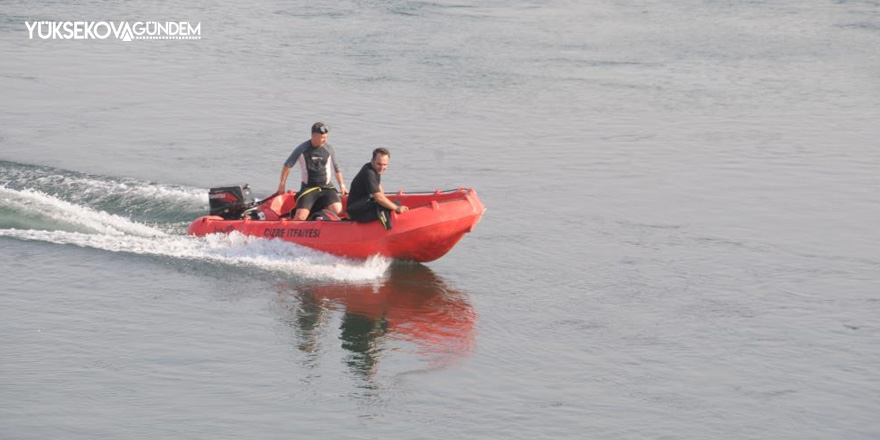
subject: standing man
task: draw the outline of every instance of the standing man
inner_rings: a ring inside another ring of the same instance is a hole
[[[390,158],[390,152],[384,148],[378,148],[373,151],[372,160],[364,165],[353,180],[352,189],[348,201],[348,213],[350,218],[358,222],[367,222],[379,220],[386,230],[391,229],[391,221],[390,212],[402,213],[410,209],[405,206],[396,204],[387,198],[381,185],[381,175],[387,168]]]
[[[299,163],[302,173],[301,186],[296,199],[297,203],[294,214],[293,219],[300,221],[307,220],[311,211],[319,211],[326,208],[340,216],[342,209],[341,201],[331,181],[331,174],[334,173],[342,194],[346,194],[347,190],[336,157],[333,147],[327,143],[329,127],[322,122],[315,122],[311,128],[311,139],[297,146],[284,164],[278,189],[278,194],[284,194],[286,181],[291,168],[295,163]]]

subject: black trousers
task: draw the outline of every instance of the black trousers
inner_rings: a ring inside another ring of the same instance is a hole
[[[379,220],[386,230],[390,230],[392,226],[391,221],[391,210],[380,205],[372,197],[363,199],[349,205],[347,211],[350,219],[361,223],[365,223]]]

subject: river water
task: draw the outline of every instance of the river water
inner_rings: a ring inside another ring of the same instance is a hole
[[[326,438],[880,439],[880,178],[880,2],[866,1],[660,1],[314,2],[66,2],[18,0],[0,2],[0,437],[5,439]],[[186,224],[207,210],[207,188],[247,181],[259,197],[275,190],[282,162],[317,120],[325,121],[349,182],[375,146],[393,152],[384,187],[409,191],[474,187],[488,210],[479,225],[443,259],[424,265],[385,260],[349,261],[280,242],[233,237],[186,238]],[[201,24],[199,40],[29,40],[25,22],[41,21],[187,21]]]

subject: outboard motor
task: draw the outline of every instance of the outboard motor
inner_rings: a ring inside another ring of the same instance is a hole
[[[254,201],[247,183],[242,185],[212,188],[209,191],[210,214],[220,216],[228,220],[238,219],[242,218],[243,212],[254,205]]]

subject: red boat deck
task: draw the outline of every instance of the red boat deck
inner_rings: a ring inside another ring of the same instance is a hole
[[[189,227],[188,234],[199,236],[215,233],[229,233],[235,231],[247,235],[273,239],[280,239],[336,255],[353,258],[367,258],[374,255],[424,262],[436,260],[446,254],[480,219],[485,210],[474,189],[460,189],[442,192],[407,194],[403,192],[387,195],[391,200],[408,206],[410,210],[400,214],[392,213],[392,229],[386,231],[379,222],[361,223],[350,221],[294,221],[282,216],[288,213],[295,205],[295,192],[290,192],[276,197],[259,207],[267,220],[226,220],[217,216],[206,216],[195,220]],[[343,197],[343,204],[347,204],[347,197]]]

